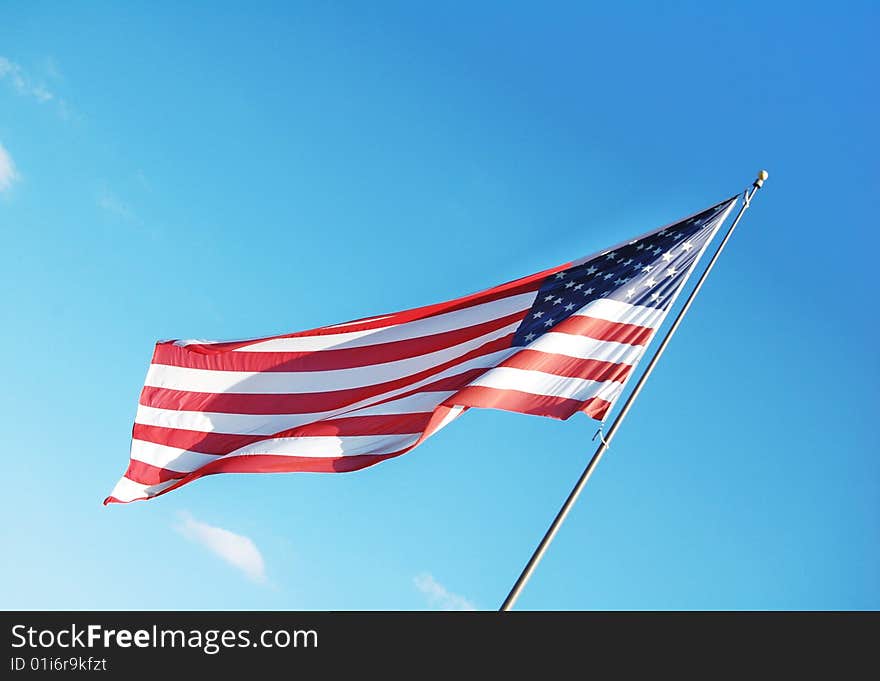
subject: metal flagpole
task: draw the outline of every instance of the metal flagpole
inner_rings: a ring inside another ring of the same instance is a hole
[[[501,612],[511,610],[519,596],[583,489],[610,444],[618,429],[692,303],[734,231],[756,192],[761,188],[769,174],[764,170],[760,170],[737,215],[677,316],[607,432],[602,438],[599,446],[559,511],[500,608]]]

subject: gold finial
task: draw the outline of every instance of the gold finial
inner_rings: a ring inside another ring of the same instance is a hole
[[[754,183],[755,186],[759,188],[762,187],[763,183],[768,179],[769,173],[765,170],[760,170],[758,174],[757,178]]]

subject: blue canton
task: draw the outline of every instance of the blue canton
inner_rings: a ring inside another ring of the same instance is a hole
[[[703,248],[723,219],[734,199],[729,199],[697,215],[673,225],[647,234],[611,251],[607,251],[548,277],[543,283],[532,307],[514,334],[513,346],[527,345],[593,301],[604,298],[632,304],[666,310],[674,299]]]

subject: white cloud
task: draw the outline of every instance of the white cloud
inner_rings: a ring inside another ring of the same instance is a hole
[[[263,583],[267,582],[264,560],[259,550],[251,539],[222,528],[209,525],[197,520],[189,512],[180,512],[180,523],[175,527],[184,537],[203,546],[228,563],[242,571],[248,578],[257,583]]]
[[[17,180],[19,176],[14,163],[8,151],[3,146],[0,142],[0,193],[7,191],[11,188],[13,182]]]
[[[436,581],[432,575],[428,573],[422,573],[414,578],[414,583],[416,587],[426,598],[430,606],[440,610],[469,611],[476,610],[475,605],[463,596],[448,591],[445,586]]]
[[[0,56],[0,79],[4,79],[8,81],[16,91],[20,95],[33,97],[42,102],[50,100],[54,98],[54,94],[48,90],[46,86],[41,83],[34,83],[21,66],[5,57]]]
[[[35,80],[20,64],[0,55],[0,81],[6,80],[16,93],[21,96],[32,98],[41,103],[54,101],[59,115],[66,120],[70,118],[70,109],[64,99],[56,96],[44,82]],[[45,70],[50,78],[59,78],[58,71],[54,61],[47,60]]]
[[[100,191],[96,199],[97,206],[104,211],[118,218],[128,221],[136,221],[136,215],[129,205],[123,201],[118,196],[105,189]]]
[[[49,78],[57,80],[62,78],[62,75],[57,63],[53,57],[49,56],[44,59],[43,66],[45,72]]]

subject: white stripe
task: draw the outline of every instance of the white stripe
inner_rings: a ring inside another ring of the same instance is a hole
[[[155,466],[183,473],[192,472],[211,462],[231,456],[268,455],[325,458],[333,458],[371,454],[384,454],[398,451],[415,443],[421,434],[408,434],[353,436],[301,436],[270,439],[250,444],[225,455],[209,455],[139,440],[132,440],[131,458]]]
[[[301,425],[337,416],[357,416],[356,410],[362,407],[370,407],[385,399],[400,395],[428,384],[472,369],[493,367],[521,349],[516,346],[483,356],[462,363],[407,386],[368,398],[336,410],[303,414],[270,415],[233,414],[159,409],[139,405],[136,422],[141,424],[206,432],[215,432],[235,434],[260,434],[269,435]],[[432,392],[433,396],[448,395],[442,392]]]
[[[345,332],[335,333],[317,338],[329,338],[332,344],[341,343],[374,333],[375,329],[354,332]],[[180,340],[174,340],[173,344],[181,347],[185,347],[189,345],[207,345],[224,343],[229,341],[216,340],[194,339],[182,339]],[[323,329],[334,329],[377,321],[395,316],[393,315],[384,315],[382,316],[374,317],[323,327]],[[262,336],[248,339],[241,339],[233,342],[244,342],[259,343],[265,340]],[[251,351],[250,347],[238,349],[242,350]],[[314,348],[317,349],[326,349],[324,348]]]
[[[307,352],[320,350],[359,347],[426,336],[467,327],[529,309],[537,295],[536,291],[515,295],[462,309],[392,326],[369,330],[321,335],[270,339],[239,348],[235,351],[260,352]]]
[[[222,456],[204,454],[135,439],[132,439],[130,459],[136,460],[162,468],[184,473],[194,471],[212,461],[222,458]]]
[[[635,364],[643,353],[646,346],[636,346],[610,341],[604,341],[591,338],[562,333],[548,332],[528,345],[528,349],[582,359],[591,359],[616,363]]]
[[[172,342],[175,346],[185,347],[189,345],[206,345],[222,343],[223,341],[200,339],[181,339],[172,341],[164,340],[160,340],[159,343]]]
[[[567,398],[582,401],[594,397],[603,397],[616,391],[620,385],[611,381],[602,382],[576,378],[558,376],[538,371],[507,367],[496,367],[474,381],[469,385],[489,387],[504,390],[514,390],[533,394]]]
[[[428,437],[434,434],[446,426],[461,415],[464,411],[464,406],[452,406],[440,421],[439,423],[435,425],[431,431],[427,436]]]
[[[363,407],[340,415],[339,418],[384,415],[392,415],[404,413],[426,413],[431,412],[440,404],[456,391],[429,391],[418,393],[386,402],[370,407]]]
[[[122,477],[115,486],[109,496],[113,497],[122,502],[127,502],[149,497],[154,496],[163,490],[177,482],[177,480],[171,480],[153,485],[145,485],[134,481],[126,477]]]
[[[291,415],[272,415],[253,417],[234,414],[168,410],[139,405],[135,421],[140,424],[204,432],[214,432],[232,434],[272,435],[290,427]],[[375,406],[358,408],[350,412],[343,410],[305,415],[294,415],[316,421],[334,414],[336,418],[430,412],[449,397],[455,394],[455,391],[428,391],[381,403]],[[262,419],[260,427],[252,430],[237,430],[238,427],[244,427],[245,418]]]
[[[633,305],[623,302],[605,298],[600,298],[589,303],[577,311],[573,315],[585,316],[614,322],[630,324],[646,327],[655,328],[661,324],[666,312],[658,309],[645,306]]]
[[[355,389],[397,380],[455,359],[490,342],[511,334],[519,325],[518,321],[504,327],[457,345],[414,357],[359,367],[321,371],[275,372],[218,371],[156,364],[151,364],[145,382],[146,386],[175,390],[209,393],[263,394],[295,394]],[[381,355],[375,358],[381,362]]]

